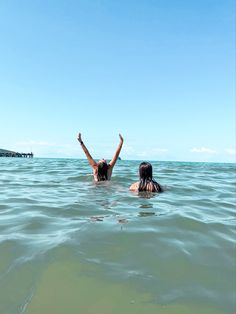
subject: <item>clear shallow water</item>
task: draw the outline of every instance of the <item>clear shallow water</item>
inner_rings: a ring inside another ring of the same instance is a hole
[[[114,169],[112,180],[106,183],[94,184],[89,167],[86,160],[56,159],[22,159],[0,158],[0,314],[21,313],[145,313],[235,313],[236,275],[235,226],[236,164],[152,162],[155,179],[167,188],[164,193],[157,195],[138,195],[127,190],[132,182],[137,181],[138,161],[119,161]]]

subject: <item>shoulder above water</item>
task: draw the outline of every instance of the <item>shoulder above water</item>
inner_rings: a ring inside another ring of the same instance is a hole
[[[163,188],[158,183],[154,181],[151,181],[150,183],[149,181],[143,189],[141,185],[141,191],[158,192],[163,192]],[[132,184],[129,189],[131,191],[139,191],[140,189],[140,182],[136,182]]]
[[[139,182],[137,182],[133,183],[130,187],[129,190],[133,191],[137,191],[139,186]]]

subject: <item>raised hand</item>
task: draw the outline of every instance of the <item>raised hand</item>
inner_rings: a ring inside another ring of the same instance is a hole
[[[82,143],[81,133],[79,133],[77,138],[80,143]]]
[[[123,143],[123,138],[121,134],[119,134],[120,139]]]

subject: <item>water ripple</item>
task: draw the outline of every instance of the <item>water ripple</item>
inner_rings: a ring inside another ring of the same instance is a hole
[[[52,159],[15,160],[2,158],[0,179],[0,287],[1,291],[0,302],[6,309],[12,309],[11,302],[7,303],[10,288],[21,291],[21,287],[27,287],[22,297],[15,297],[16,307],[24,312],[24,304],[31,300],[32,288],[36,283],[27,282],[26,276],[16,285],[16,275],[20,268],[33,275],[38,267],[39,261],[42,268],[46,267],[46,260],[57,259],[56,251],[65,248],[74,256],[75,260],[99,267],[103,276],[107,276],[112,280],[125,282],[127,280],[150,294],[156,303],[187,302],[218,304],[222,309],[222,313],[231,313],[235,306],[232,290],[235,291],[235,283],[232,275],[235,270],[235,199],[236,191],[235,164],[184,163],[172,162],[153,162],[154,176],[159,183],[166,187],[164,194],[144,195],[129,192],[129,187],[137,178],[138,161],[120,161],[114,169],[112,181],[95,184],[92,179],[91,170],[86,160]],[[7,284],[9,289],[3,290]]]

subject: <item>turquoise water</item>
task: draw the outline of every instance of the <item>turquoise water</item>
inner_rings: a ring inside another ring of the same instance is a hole
[[[129,191],[129,186],[138,179],[138,161],[117,161],[111,182],[95,184],[87,160],[63,159],[42,159],[0,158],[0,314],[30,313],[144,313],[234,313],[236,304],[235,196],[236,192],[236,164],[161,162],[152,162],[155,179],[165,187],[166,191],[158,195],[138,195]]]

